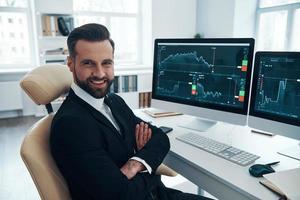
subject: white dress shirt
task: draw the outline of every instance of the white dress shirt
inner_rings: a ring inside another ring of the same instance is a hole
[[[73,82],[71,86],[72,89],[76,95],[94,108],[98,111],[102,113],[113,125],[117,130],[120,134],[120,128],[118,124],[114,118],[110,109],[104,102],[104,98],[97,99],[92,96]],[[130,158],[130,159],[138,161],[142,163],[150,174],[152,172],[152,168],[142,159],[138,157],[134,157]]]

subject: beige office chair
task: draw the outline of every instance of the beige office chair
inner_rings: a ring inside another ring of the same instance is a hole
[[[66,182],[57,167],[50,153],[49,141],[50,129],[53,117],[54,116],[51,102],[69,91],[72,80],[72,75],[68,68],[64,65],[45,65],[37,68],[28,73],[21,81],[20,84],[22,88],[37,105],[45,105],[49,114],[33,125],[25,137],[21,147],[21,156],[35,184],[42,200],[60,200],[71,199]],[[155,173],[170,176],[175,176],[178,174],[163,164],[161,164]]]

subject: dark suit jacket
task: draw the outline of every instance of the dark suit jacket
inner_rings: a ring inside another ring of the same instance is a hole
[[[110,107],[113,114],[120,127],[122,134],[119,134],[113,125],[102,114],[80,98],[71,90],[68,96],[56,114],[52,123],[50,139],[51,152],[60,170],[67,182],[73,199],[122,199],[131,200],[148,199],[153,195],[149,193],[164,187],[157,175],[154,175],[156,168],[160,165],[168,151],[170,146],[168,138],[161,130],[151,125],[152,132],[152,136],[143,149],[137,151],[135,139],[135,125],[141,121],[132,111],[120,97],[115,94],[109,94],[106,100]],[[153,173],[140,173],[130,180],[121,173],[120,169],[132,156],[136,156],[144,160],[151,166]]]

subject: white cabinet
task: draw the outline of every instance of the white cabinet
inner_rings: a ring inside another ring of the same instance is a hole
[[[22,99],[21,88],[20,90],[19,82],[15,81],[9,81],[7,82],[0,82],[0,92],[1,96],[0,101],[0,111],[19,110],[23,108]]]

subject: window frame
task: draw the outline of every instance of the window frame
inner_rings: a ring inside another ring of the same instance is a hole
[[[33,1],[31,0],[27,0],[27,7],[20,7],[4,6],[0,6],[0,12],[4,12],[21,13],[26,15],[27,25],[28,31],[29,55],[30,53],[29,60],[30,62],[27,64],[19,63],[5,64],[0,62],[0,71],[13,71],[23,69],[31,69],[35,67],[38,62],[37,57],[38,57],[36,49],[36,40],[35,42],[36,34],[36,30],[33,23],[34,23],[33,14],[33,5],[32,7]]]
[[[143,54],[145,43],[144,45],[143,38],[143,19],[142,8],[144,1],[145,0],[139,0],[137,1],[138,5],[137,13],[114,12],[98,11],[78,11],[74,10],[73,13],[74,18],[78,17],[79,16],[86,16],[103,17],[105,21],[105,24],[110,31],[111,29],[111,18],[115,17],[126,18],[135,18],[137,23],[136,31],[137,37],[137,43],[136,50],[137,48],[136,55],[137,59],[132,61],[126,60],[116,60],[116,66],[119,68],[128,68],[128,66],[135,66],[144,64],[143,61]]]
[[[259,6],[260,4],[260,0],[259,0],[257,4],[256,14],[255,25],[255,36],[258,40],[259,36],[259,31],[260,27],[259,27],[261,15],[267,13],[281,11],[287,11],[287,21],[285,34],[284,45],[283,50],[290,50],[292,46],[292,39],[293,29],[296,27],[293,27],[295,13],[297,9],[300,9],[300,2],[297,2],[288,4],[280,5],[269,7],[264,7],[260,8]],[[260,50],[262,49],[257,49],[258,45],[257,43],[255,50]]]

